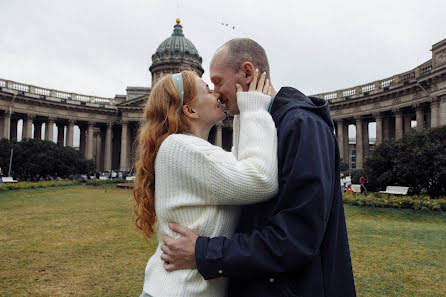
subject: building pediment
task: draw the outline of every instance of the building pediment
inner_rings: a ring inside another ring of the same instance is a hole
[[[120,107],[138,107],[142,108],[144,107],[148,97],[147,95],[143,95],[136,98],[120,103],[115,106]]]

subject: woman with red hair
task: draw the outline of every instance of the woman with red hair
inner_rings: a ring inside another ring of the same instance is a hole
[[[167,225],[172,222],[178,223],[191,229],[197,234],[212,237],[221,236],[230,237],[234,231],[238,217],[238,205],[252,204],[267,200],[276,195],[278,190],[277,170],[277,136],[274,122],[267,110],[271,101],[269,81],[265,79],[265,72],[259,78],[256,70],[247,92],[243,92],[241,86],[237,85],[237,103],[241,114],[234,117],[233,147],[231,152],[227,152],[207,141],[211,128],[226,117],[219,100],[219,95],[210,91],[208,85],[192,71],[185,71],[176,74],[164,76],[153,88],[145,107],[143,121],[138,132],[138,148],[135,166],[136,174],[134,189],[134,210],[136,217],[136,226],[149,238],[156,232],[159,242],[158,248],[146,265],[144,286],[142,296],[224,296],[226,291],[226,278],[205,281],[195,268],[168,272],[163,267],[164,263],[161,257],[162,236],[178,237]]]

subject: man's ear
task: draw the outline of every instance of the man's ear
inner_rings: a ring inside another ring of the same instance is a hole
[[[184,115],[189,118],[198,118],[198,114],[196,112],[194,108],[189,105],[183,105],[183,109],[182,107],[183,113]]]
[[[242,65],[242,70],[244,74],[244,78],[243,79],[245,84],[249,86],[249,85],[253,79],[254,75],[255,68],[251,62],[244,62]]]

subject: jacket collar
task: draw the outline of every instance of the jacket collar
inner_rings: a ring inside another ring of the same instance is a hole
[[[284,114],[291,109],[295,109],[300,108],[308,110],[314,113],[323,119],[328,125],[334,129],[334,125],[332,119],[330,115],[328,103],[325,99],[314,97],[310,97],[305,95],[297,89],[290,87],[282,87],[276,95],[273,103],[270,112],[275,122],[280,121]]]

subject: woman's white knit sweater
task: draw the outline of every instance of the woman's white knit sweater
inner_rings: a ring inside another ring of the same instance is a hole
[[[214,297],[225,296],[227,279],[221,278],[205,281],[196,269],[180,270],[168,273],[164,270],[161,258],[162,236],[167,235],[175,238],[179,236],[168,228],[168,223],[175,222],[192,229],[198,235],[211,237],[220,236],[231,237],[238,219],[238,205],[252,204],[267,200],[278,192],[277,163],[277,134],[274,122],[267,111],[271,98],[258,92],[236,93],[240,114],[234,118],[233,146],[231,153],[198,137],[185,134],[174,134],[166,138],[161,145],[155,161],[155,203],[158,222],[157,233],[159,243],[156,252],[147,263],[143,291],[154,297],[173,296],[210,296]]]

